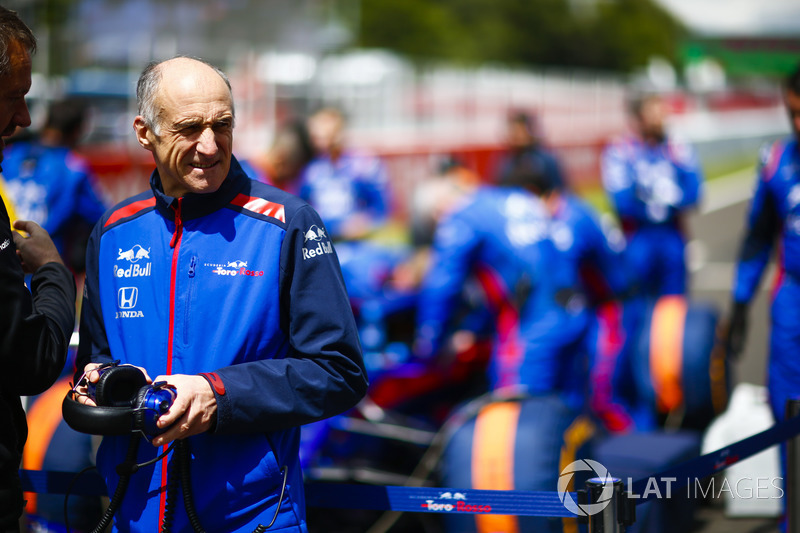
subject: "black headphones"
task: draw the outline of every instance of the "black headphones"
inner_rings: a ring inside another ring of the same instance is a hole
[[[85,375],[78,381],[78,386],[87,385],[89,397],[95,401],[96,407],[80,403],[75,399],[79,394],[74,387],[67,394],[62,403],[63,418],[72,429],[84,433],[99,435],[123,435],[138,431],[149,437],[155,436],[165,430],[156,426],[157,419],[167,411],[172,404],[176,395],[174,387],[163,382],[148,384],[144,374],[139,368],[131,365],[118,365],[118,360],[96,369],[101,373],[97,384],[88,383]]]

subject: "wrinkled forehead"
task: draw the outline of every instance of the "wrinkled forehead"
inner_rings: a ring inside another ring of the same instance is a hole
[[[164,116],[182,113],[199,114],[205,116],[211,114],[216,117],[233,113],[233,102],[231,93],[228,86],[219,74],[205,64],[195,61],[164,65],[157,93],[157,100]]]

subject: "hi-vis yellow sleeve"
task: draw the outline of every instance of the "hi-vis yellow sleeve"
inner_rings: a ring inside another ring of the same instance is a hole
[[[15,211],[14,206],[9,197],[6,191],[6,187],[5,182],[0,174],[0,195],[4,204],[13,228],[13,223],[17,218]]]

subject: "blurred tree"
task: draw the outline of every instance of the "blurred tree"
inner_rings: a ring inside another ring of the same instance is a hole
[[[629,71],[646,64],[649,57],[656,55],[676,61],[678,44],[686,32],[680,24],[652,0],[361,0],[356,32],[358,46],[390,49],[419,62],[434,60],[448,60],[468,64],[499,62],[513,65],[582,67]]]

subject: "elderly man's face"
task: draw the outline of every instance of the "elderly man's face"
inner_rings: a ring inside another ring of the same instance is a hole
[[[157,96],[157,103],[160,110],[160,130],[157,135],[138,116],[134,124],[140,144],[153,153],[165,193],[178,198],[189,192],[200,193],[209,193],[217,191],[228,174],[231,161],[234,116],[230,92],[224,81],[213,69],[202,63],[181,57],[162,65],[162,77]]]
[[[0,77],[0,137],[8,137],[13,134],[17,127],[28,127],[31,123],[30,115],[24,98],[31,86],[31,61],[29,52],[22,47],[17,41],[11,41],[8,50],[10,62],[10,71],[8,75]],[[0,163],[3,159],[2,150],[5,145],[4,141],[0,138]]]

